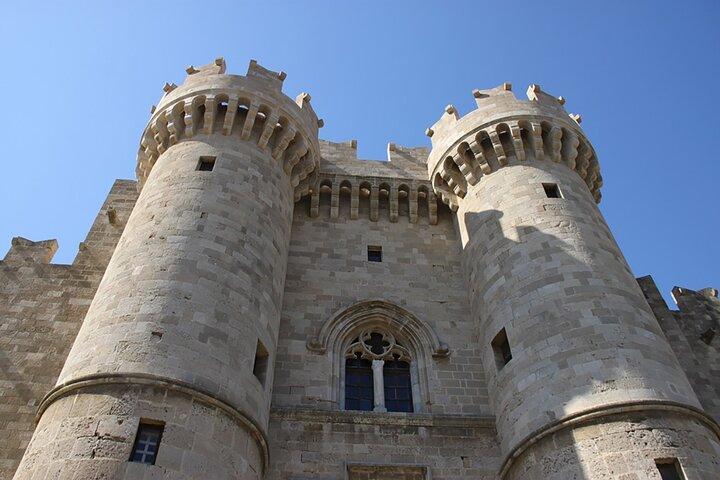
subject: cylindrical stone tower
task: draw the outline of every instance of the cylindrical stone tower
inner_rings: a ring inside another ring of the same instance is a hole
[[[293,101],[280,91],[285,74],[272,72],[251,61],[247,76],[226,75],[223,59],[207,66],[187,69],[188,75],[181,87],[169,84],[142,137],[137,172],[141,193],[56,385],[40,405],[38,426],[15,478],[261,478],[268,461],[266,433],[294,200],[307,192],[319,163],[318,120],[305,93]],[[127,462],[136,447],[151,449],[136,438],[139,427],[146,425],[162,433],[155,465]]]
[[[595,153],[579,126],[580,117],[566,114],[563,98],[552,98],[535,85],[528,90],[529,101],[517,101],[508,83],[494,89],[474,92],[478,108],[460,119],[453,105],[428,132],[433,144],[427,167],[436,193],[456,212],[473,319],[478,324],[490,394],[505,460],[500,475],[506,479],[571,478],[618,478],[624,473],[644,473],[639,478],[659,478],[659,465],[679,466],[689,478],[714,478],[718,467],[718,426],[703,411],[597,206],[602,182]]]

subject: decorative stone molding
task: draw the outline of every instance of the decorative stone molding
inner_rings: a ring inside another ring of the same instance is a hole
[[[386,413],[351,411],[331,411],[292,407],[273,407],[270,412],[271,420],[276,421],[286,420],[290,421],[311,422],[325,424],[382,425],[401,426],[415,426],[445,428],[480,428],[495,431],[495,417],[491,415],[484,416],[470,415],[461,415],[418,413]]]
[[[142,187],[158,158],[168,149],[183,139],[201,135],[213,135],[235,136],[242,141],[250,141],[270,155],[274,161],[281,162],[284,170],[290,177],[296,200],[307,193],[314,182],[314,176],[319,166],[318,128],[322,122],[317,117],[310,103],[310,94],[302,93],[293,101],[281,92],[285,73],[269,71],[251,60],[246,76],[225,75],[225,60],[219,59],[212,64],[201,67],[187,67],[188,76],[180,87],[164,89],[166,94],[155,109],[142,136],[137,162],[138,189]]]
[[[375,299],[357,303],[338,312],[323,325],[317,337],[307,341],[307,348],[317,353],[326,353],[339,339],[350,336],[351,332],[369,329],[377,325],[399,336],[408,338],[418,349],[429,353],[433,357],[445,357],[450,354],[448,346],[440,342],[437,336],[428,324],[424,322],[408,311],[398,306],[383,300]]]
[[[391,333],[382,329],[366,329],[361,332],[358,337],[358,341],[351,344],[346,351],[346,358],[358,358],[370,360],[392,360],[411,361],[411,356],[407,349],[399,344]],[[382,335],[383,344],[381,352],[375,352],[369,342],[373,333],[377,333]]]
[[[543,92],[538,85],[531,85],[528,91],[529,101],[517,100],[507,83],[493,89],[473,91],[478,108],[461,118],[453,105],[447,106],[443,115],[426,133],[431,138],[433,147],[428,160],[428,171],[434,190],[451,209],[456,210],[461,199],[465,197],[469,186],[477,184],[483,175],[488,175],[510,164],[530,160],[563,163],[576,172],[585,182],[596,201],[600,202],[602,181],[596,154],[579,126],[581,116],[568,114],[563,107],[565,100],[561,97],[555,98]]]

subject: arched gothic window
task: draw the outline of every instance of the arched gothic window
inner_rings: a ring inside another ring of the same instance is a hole
[[[410,365],[410,354],[402,345],[397,342],[392,334],[376,328],[362,331],[360,335],[352,341],[345,354],[345,409],[382,412],[413,412],[412,383]]]
[[[342,309],[326,321],[316,336],[308,339],[307,348],[315,353],[327,355],[331,366],[330,397],[338,409],[367,411],[424,412],[432,403],[428,375],[433,359],[448,356],[450,352],[446,344],[442,344],[428,325],[408,311],[396,305],[379,299],[363,301]]]

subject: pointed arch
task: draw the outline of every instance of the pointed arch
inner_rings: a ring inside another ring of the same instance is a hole
[[[427,411],[425,406],[431,403],[428,372],[431,367],[433,357],[445,357],[449,355],[449,348],[441,342],[429,325],[404,308],[380,299],[373,299],[356,303],[337,312],[327,320],[320,330],[317,337],[307,342],[307,348],[319,354],[325,354],[330,362],[331,380],[331,399],[340,409],[344,403],[344,384],[346,351],[362,332],[375,331],[386,332],[394,336],[407,349],[412,360],[411,364],[415,412]]]

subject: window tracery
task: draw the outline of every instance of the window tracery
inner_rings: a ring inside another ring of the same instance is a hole
[[[428,375],[434,359],[447,357],[451,353],[448,345],[442,343],[428,324],[404,308],[381,299],[369,299],[340,309],[327,319],[315,336],[308,338],[306,345],[308,350],[327,357],[330,367],[329,397],[338,409],[353,410],[375,410],[375,390],[385,395],[387,389],[387,405],[407,395],[411,401],[403,400],[408,407],[404,410],[392,405],[393,411],[425,412],[433,404]],[[366,347],[361,344],[361,338],[372,341],[372,333],[377,333],[389,343],[383,346],[382,353],[373,353],[371,342]],[[376,389],[372,362],[383,361],[381,387]],[[364,391],[352,390],[348,387],[365,387]],[[365,408],[357,406],[362,398]],[[349,396],[356,404],[347,404]],[[381,358],[389,354],[387,361]],[[373,393],[370,399],[369,389]]]
[[[359,335],[348,348],[346,354],[346,358],[356,357],[361,359],[374,360],[397,360],[410,361],[410,355],[406,348],[399,344],[391,333],[379,330],[375,328],[362,331]]]
[[[364,330],[354,339],[345,351],[345,409],[384,412],[413,412],[412,383],[410,365],[411,357],[409,351],[399,343],[391,333],[374,328]]]

